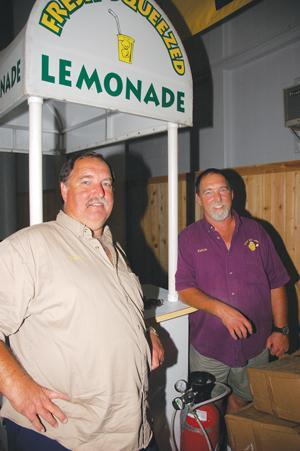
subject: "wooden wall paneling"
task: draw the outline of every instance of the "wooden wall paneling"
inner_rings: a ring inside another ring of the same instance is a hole
[[[294,245],[295,252],[294,255],[294,262],[299,274],[300,272],[300,195],[299,197],[300,189],[300,170],[295,175],[295,179],[294,202],[294,213],[293,226],[292,224],[293,230],[293,240],[291,245]],[[296,285],[296,292],[298,299],[298,324],[300,324],[300,280]]]
[[[141,225],[146,247],[143,257],[144,261],[144,282],[156,284],[160,286],[166,287],[167,281],[167,260],[168,256],[167,247],[167,197],[167,181],[161,178],[154,178],[149,180],[147,188],[148,202]],[[133,247],[139,243],[132,243]]]
[[[142,185],[143,181],[131,183],[127,188],[128,205],[131,206],[127,221],[127,253],[133,268],[140,277],[143,283],[153,283],[166,287],[167,282],[168,260],[168,184],[167,177],[155,177],[148,180],[144,187]],[[179,231],[183,229],[186,225],[186,176],[184,175],[179,177],[178,191],[179,201],[178,215],[179,227]],[[144,188],[147,193],[146,204],[140,222],[140,233],[132,233],[133,228],[137,227],[135,219],[132,217],[139,208],[138,203],[141,202],[139,196]]]
[[[140,180],[134,181],[130,180],[126,185],[126,192],[127,198],[126,203],[127,207],[126,224],[126,250],[128,258],[133,270],[141,279],[143,282],[146,272],[146,259],[145,259],[147,247],[144,230],[147,226],[147,222],[144,217],[148,207],[148,200],[147,183]]]
[[[295,194],[296,190],[295,181],[295,171],[291,171],[285,167],[281,168],[281,172],[277,170],[268,173],[265,170],[259,174],[259,167],[256,167],[257,174],[252,173],[243,176],[246,185],[247,199],[246,207],[251,216],[260,220],[266,221],[269,226],[267,229],[271,235],[273,230],[273,238],[277,235],[283,242],[289,255],[298,271],[300,267],[297,255],[300,253],[295,248],[297,240],[294,231],[294,225],[295,203],[296,199]]]
[[[261,177],[262,181],[262,199],[261,214],[261,218],[271,223],[272,219],[272,185],[271,178],[272,174],[265,174],[265,175]]]
[[[270,165],[255,166],[247,168],[237,168],[237,170],[243,177],[246,185],[247,197],[247,209],[250,214],[269,223],[267,229],[273,240],[282,259],[292,278],[292,282],[296,280],[300,270],[300,241],[299,237],[300,225],[300,198],[298,193],[300,192],[300,161],[283,163],[274,163]],[[294,290],[289,287],[289,294],[291,322],[300,324],[300,287],[297,283]],[[292,316],[297,314],[296,319]],[[262,189],[262,199],[260,195]]]
[[[160,259],[159,238],[159,198],[160,186],[156,183],[152,183],[150,186],[150,195],[149,197],[150,203],[148,215],[148,221],[150,225],[150,229],[148,229],[147,238],[148,243],[154,250],[156,256],[158,260]]]
[[[286,220],[286,230],[285,243],[290,256],[296,269],[295,273],[300,273],[300,247],[299,243],[300,233],[300,203],[299,199],[300,185],[300,170],[287,173],[286,196],[286,212],[285,216]],[[295,284],[294,301],[293,303],[293,297],[290,312],[290,316],[292,324],[298,323],[298,331],[299,333],[300,317],[300,282]],[[296,316],[298,312],[298,322],[291,314]],[[298,332],[298,338],[300,341],[300,336]]]
[[[192,200],[187,199],[187,180],[186,175],[179,177],[178,190],[178,197],[179,201],[178,210],[178,226],[179,232],[184,228],[186,227],[187,223],[187,202],[189,202]]]
[[[294,221],[295,237],[295,253],[297,260],[297,266],[300,274],[300,197],[299,192],[300,194],[300,171],[295,175],[296,176],[295,191],[295,217]]]
[[[299,219],[300,221],[300,203],[297,194],[300,189],[300,162],[295,168],[291,165],[281,163],[277,165],[271,164],[268,172],[266,166],[262,168],[258,166],[257,167],[247,168],[245,176],[243,168],[237,170],[243,177],[246,186],[247,198],[246,207],[250,214],[258,219],[262,219],[270,223],[272,227],[276,230],[284,242],[287,250],[297,269],[300,270],[300,246],[298,245],[297,230],[300,226]]]
[[[246,210],[254,217],[262,217],[262,208],[263,192],[261,180],[261,176],[256,176],[252,174],[244,177],[246,188]]]
[[[286,187],[286,172],[284,172],[271,174],[271,210],[271,224],[281,236],[285,240],[285,219],[286,201],[285,197]]]
[[[149,204],[145,215],[143,219],[143,228],[147,242],[153,250],[163,269],[167,272],[168,268],[168,185],[166,177],[158,177],[152,179],[149,183],[148,187],[149,191]],[[178,212],[178,219],[179,231],[183,229],[186,225],[186,177],[184,176],[179,177],[178,190],[179,205]]]
[[[300,169],[295,175],[295,197],[294,218],[294,222],[295,242],[294,240],[295,246],[295,263],[299,273],[300,273]]]
[[[166,273],[168,272],[168,184],[166,179],[159,184],[159,202],[157,206],[157,219],[159,227],[158,226],[159,235],[157,239],[159,243],[159,251],[160,261],[163,268]]]
[[[148,196],[148,202],[149,202],[142,221],[143,227],[143,232],[145,235],[145,243],[152,251],[154,255],[155,260],[159,260],[158,244],[156,239],[157,233],[155,229],[155,224],[153,220],[153,216],[155,216],[155,209],[157,202],[157,189],[156,185],[150,182],[147,188]],[[143,255],[144,260],[143,262],[145,275],[146,273],[148,282],[153,276],[155,279],[155,268],[151,268],[151,261],[147,257],[147,252]],[[138,243],[132,243],[132,245],[138,245]]]
[[[300,268],[299,262],[297,262],[297,258],[296,245],[297,240],[296,217],[296,187],[297,173],[294,171],[286,173],[286,181],[285,212],[286,221],[285,234],[285,239],[284,239],[286,246],[289,251],[290,255],[296,266],[296,267]]]

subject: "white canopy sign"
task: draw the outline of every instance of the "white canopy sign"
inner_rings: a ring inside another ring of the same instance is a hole
[[[162,10],[153,1],[127,0],[62,0],[50,1],[40,0],[35,4],[23,34],[23,41],[11,48],[0,68],[0,114],[6,111],[10,103],[15,103],[20,97],[20,89],[26,97],[31,95],[67,101],[135,114],[185,125],[192,125],[192,81],[188,61],[182,44],[172,25]]]

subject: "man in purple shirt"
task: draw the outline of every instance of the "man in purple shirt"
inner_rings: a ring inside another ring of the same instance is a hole
[[[268,362],[269,352],[276,357],[282,356],[289,349],[287,309],[287,300],[284,285],[288,282],[289,277],[278,256],[270,238],[261,226],[254,220],[239,216],[232,208],[233,192],[223,171],[211,168],[200,174],[196,181],[196,192],[197,202],[203,207],[204,218],[183,230],[179,237],[179,253],[176,277],[176,287],[182,300],[199,310],[190,315],[190,371],[202,370],[213,373],[218,380],[230,384],[233,393],[228,398],[227,413],[233,413],[251,400],[246,368]]]

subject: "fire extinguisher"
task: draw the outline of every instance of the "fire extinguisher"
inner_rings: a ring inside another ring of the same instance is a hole
[[[181,397],[176,397],[173,401],[173,406],[175,410],[173,417],[173,440],[177,451],[178,449],[176,443],[174,430],[176,411],[181,410],[180,423],[181,427],[180,442],[180,451],[217,451],[220,447],[220,414],[218,408],[213,404],[229,394],[231,390],[227,385],[216,381],[214,376],[208,372],[191,372],[189,383],[184,380],[180,380],[175,383],[175,390],[181,393]],[[219,393],[212,397],[212,390]]]

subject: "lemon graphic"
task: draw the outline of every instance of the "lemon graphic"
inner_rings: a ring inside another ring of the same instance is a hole
[[[248,246],[251,251],[255,251],[256,247],[255,243],[252,241],[250,241],[248,245]]]

